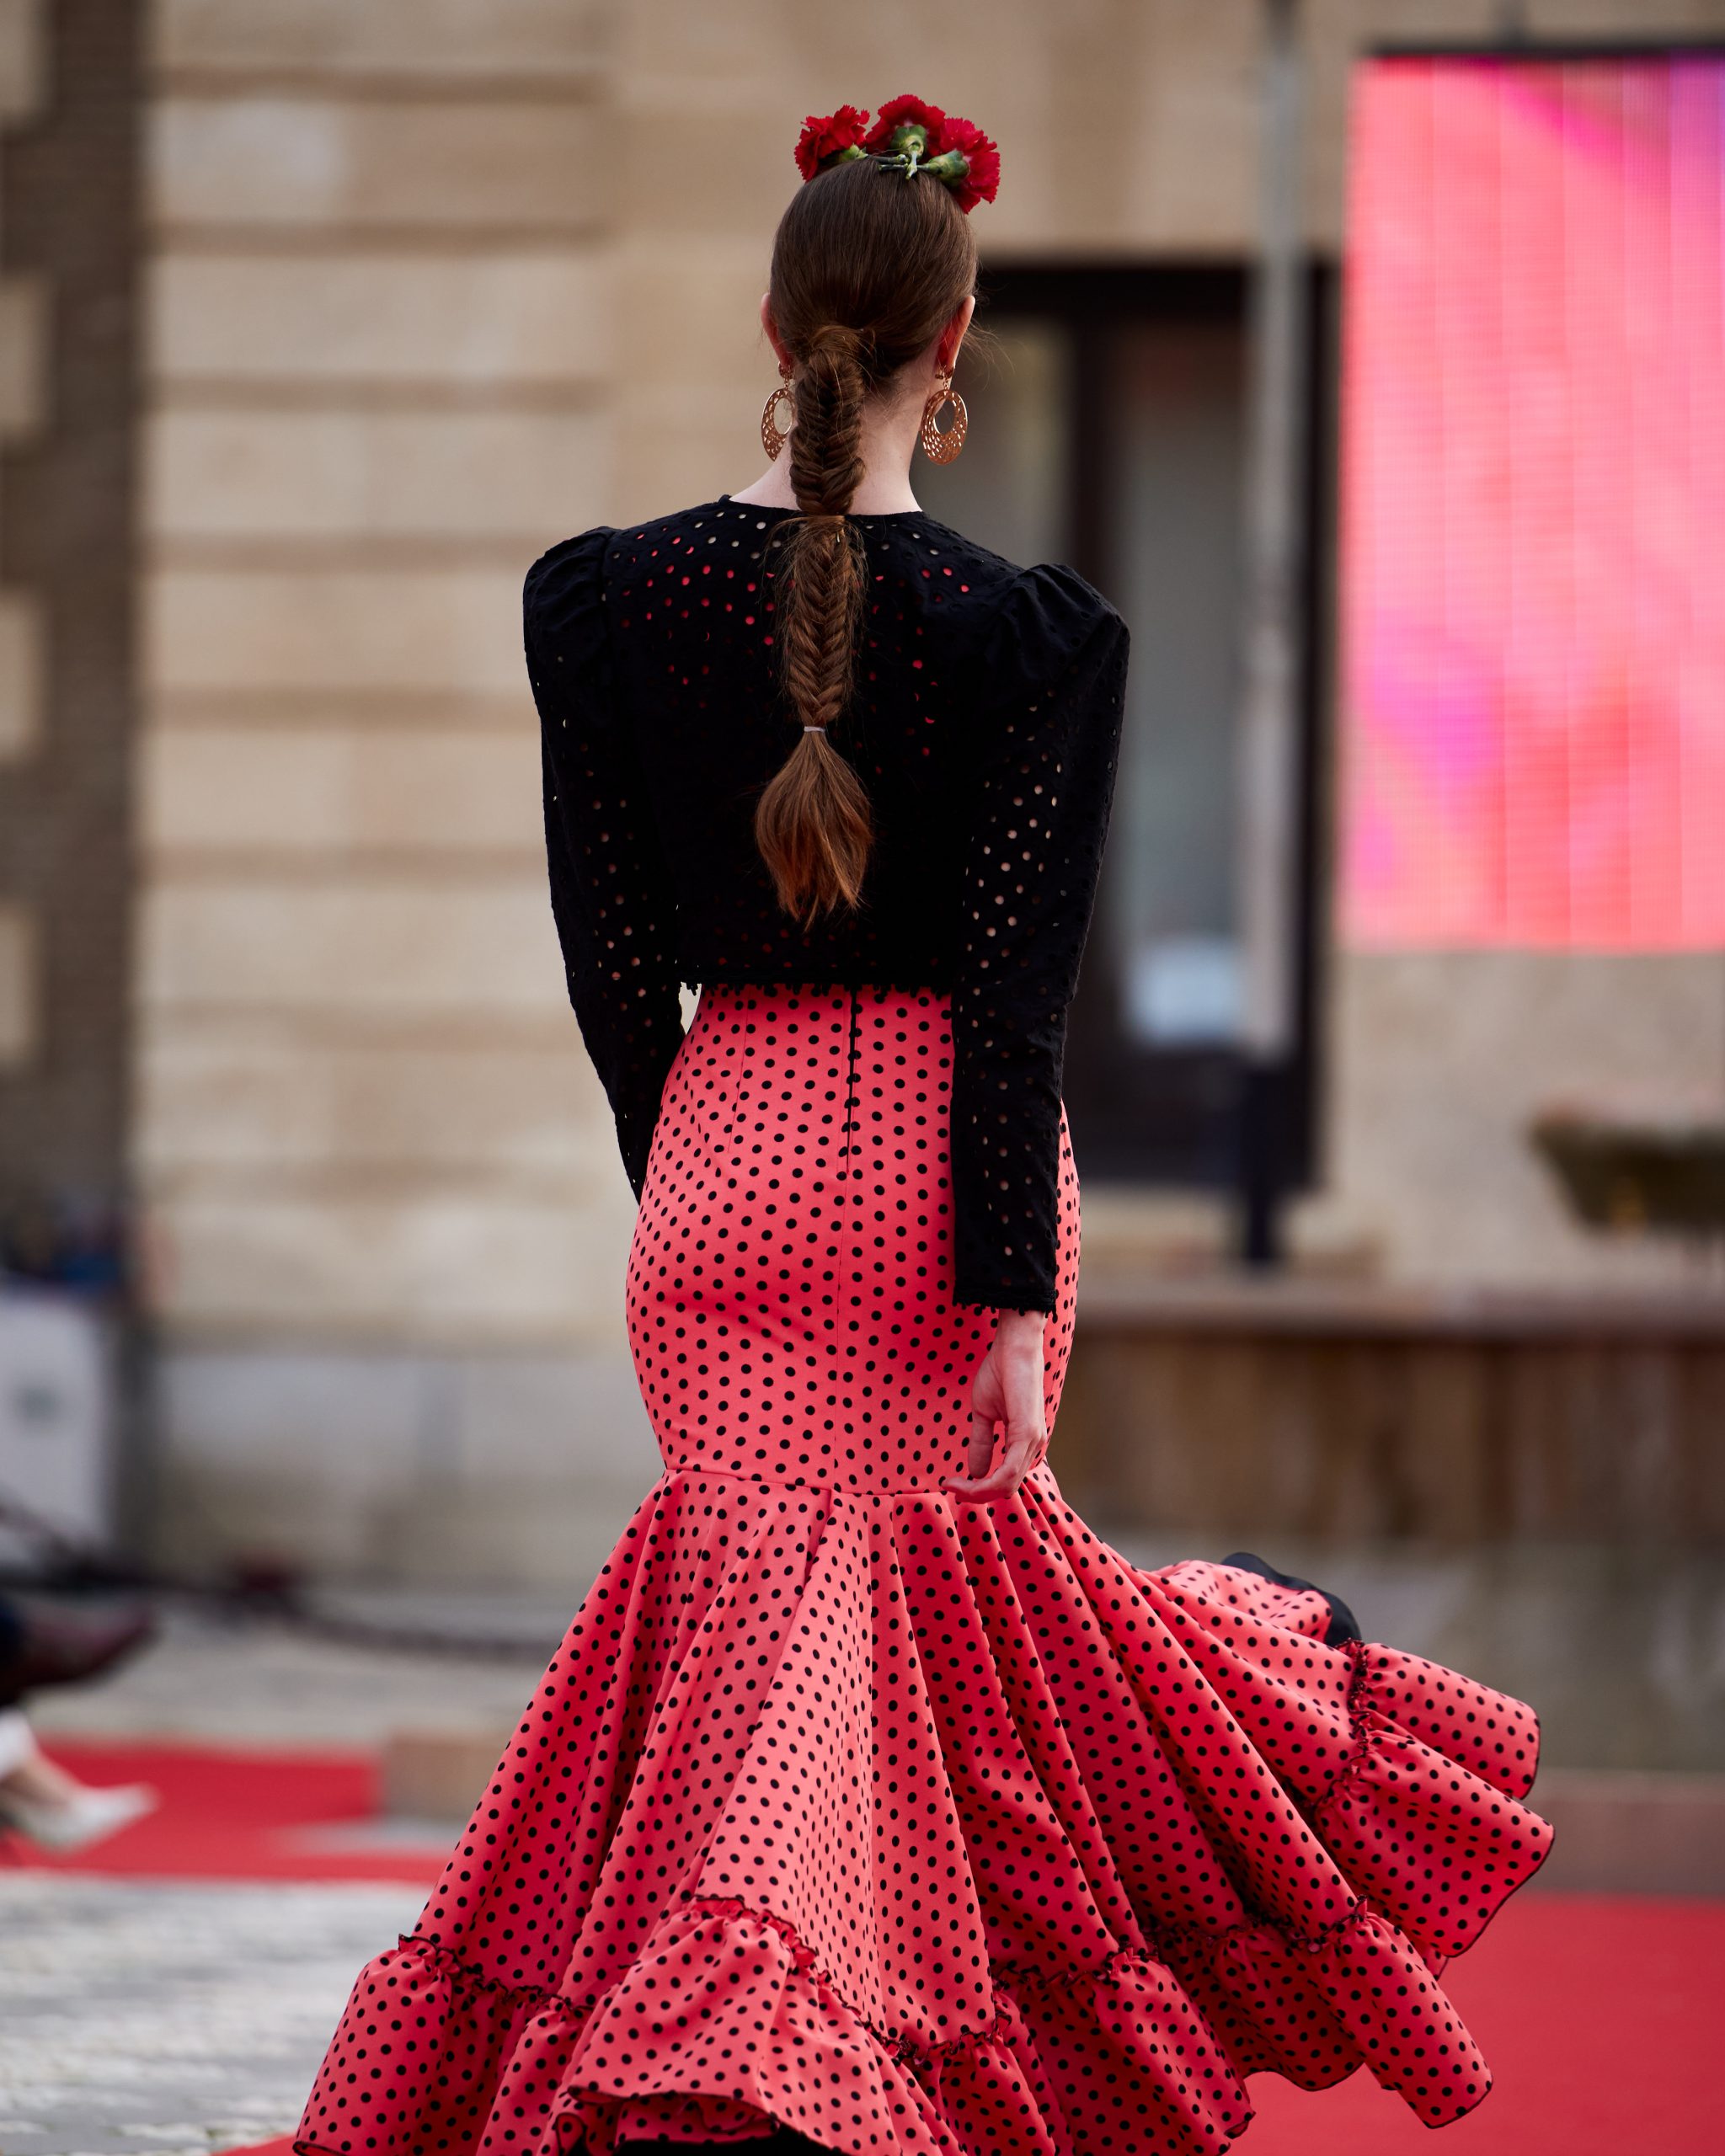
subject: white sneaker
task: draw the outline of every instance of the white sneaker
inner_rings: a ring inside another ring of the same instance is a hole
[[[9,1826],[45,1850],[63,1854],[88,1848],[155,1810],[160,1801],[157,1790],[145,1784],[104,1787],[84,1787],[62,1801],[51,1803],[30,1800],[0,1790],[0,1826]]]

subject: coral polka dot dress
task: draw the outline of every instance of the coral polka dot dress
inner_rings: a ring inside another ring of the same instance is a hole
[[[1204,2156],[1242,2131],[1255,2072],[1321,2089],[1363,2066],[1433,2126],[1477,2104],[1489,2075],[1439,1978],[1546,1853],[1550,1829],[1525,1808],[1538,1737],[1527,1709],[1429,1662],[1359,1641],[1340,1604],[1252,1562],[1137,1570],[1084,1526],[1044,1465],[1006,1501],[961,1502],[970,1384],[1001,1307],[1047,1311],[1047,1411],[1055,1417],[1071,1342],[1080,1201],[1059,1093],[1065,1020],[1094,894],[1120,723],[1126,635],[1108,605],[1067,570],[1015,568],[920,514],[858,518],[870,591],[852,703],[834,736],[868,787],[878,831],[862,908],[804,931],[778,910],[751,838],[752,803],[795,739],[774,685],[774,538],[786,513],[724,499],[639,529],[593,531],[552,551],[527,579],[526,647],[542,725],[553,901],[574,1004],[641,1203],[627,1281],[628,1329],[665,1466],[580,1608],[414,1932],[362,1971],[299,2128],[302,2156],[577,2156],[648,2143],[759,2149],[784,2135],[851,2156]],[[679,985],[701,988],[686,1032]]]

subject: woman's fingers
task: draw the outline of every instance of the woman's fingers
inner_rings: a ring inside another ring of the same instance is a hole
[[[978,1478],[986,1475],[994,1455],[996,1426],[993,1419],[982,1412],[973,1411],[971,1432],[968,1446],[966,1466],[969,1477]]]
[[[975,1501],[1012,1495],[1046,1455],[1048,1438],[1039,1426],[1022,1427],[1016,1432],[1009,1431],[1000,1457],[990,1472],[979,1471],[975,1430],[973,1423],[969,1476],[953,1479],[946,1486],[955,1495]],[[985,1454],[980,1466],[987,1468]]]
[[[1010,1495],[1046,1455],[1047,1442],[1043,1394],[1043,1334],[1046,1321],[1039,1313],[1012,1313],[998,1319],[995,1339],[978,1370],[972,1390],[971,1429],[967,1449],[967,1475],[952,1479],[946,1486],[957,1496],[977,1499]],[[996,1433],[1003,1425],[1006,1433],[996,1460]]]

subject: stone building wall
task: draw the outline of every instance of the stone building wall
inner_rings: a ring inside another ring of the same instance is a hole
[[[171,1540],[181,1545],[271,1543],[346,1565],[387,1566],[397,1547],[434,1565],[437,1523],[460,1513],[480,1572],[507,1568],[482,1518],[484,1479],[505,1510],[573,1532],[611,1452],[641,1433],[621,1387],[620,1273],[632,1204],[566,1001],[544,889],[535,723],[520,658],[520,579],[536,553],[609,509],[616,386],[611,11],[567,0],[162,0],[152,8],[147,168],[150,264],[142,599],[146,699],[139,812],[147,880],[139,953],[138,1159],[161,1260]]]

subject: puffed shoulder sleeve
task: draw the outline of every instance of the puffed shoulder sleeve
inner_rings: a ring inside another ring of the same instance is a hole
[[[568,990],[585,1044],[611,1104],[623,1162],[638,1198],[641,1193],[663,1086],[683,1035],[677,974],[673,891],[647,792],[638,744],[617,691],[606,616],[603,564],[612,533],[601,527],[552,549],[528,571],[524,594],[524,638],[528,671],[540,718],[544,810],[552,904],[566,970]]]
[[[1062,1074],[1068,1013],[1096,896],[1119,751],[1130,639],[1119,615],[1074,571],[1043,566],[1019,574],[982,638],[978,653],[973,764],[953,1007],[954,1064],[950,1133],[955,1213],[955,1298],[985,1307],[1051,1310],[1055,1307]]]

